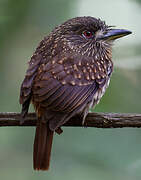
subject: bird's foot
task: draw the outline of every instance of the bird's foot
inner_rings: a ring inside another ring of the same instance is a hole
[[[60,134],[64,132],[63,131],[60,127],[54,131],[56,132],[56,133],[60,135]]]
[[[25,122],[25,118],[22,116],[21,115],[20,121],[20,125],[21,125]]]

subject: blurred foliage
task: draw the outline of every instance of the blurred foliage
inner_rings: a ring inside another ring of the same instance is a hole
[[[80,15],[89,15],[99,17],[104,14],[103,19],[118,25],[128,27],[134,34],[122,39],[115,43],[113,51],[113,57],[115,64],[115,69],[111,81],[110,86],[99,104],[93,111],[99,111],[133,113],[140,113],[141,101],[140,103],[141,95],[140,91],[141,87],[141,82],[140,78],[141,74],[141,65],[140,61],[141,57],[141,50],[140,25],[139,19],[141,18],[140,7],[136,1],[121,0],[117,1],[110,0],[106,2],[103,0],[86,0],[69,1],[63,0],[39,0],[0,0],[0,61],[0,112],[17,111],[18,113],[21,109],[18,101],[20,85],[24,77],[27,66],[27,62],[30,58],[40,40],[51,31],[53,27],[72,17]],[[141,168],[141,133],[140,129],[114,129],[76,128],[64,128],[64,133],[59,136],[55,136],[54,140],[51,167],[49,172],[34,172],[32,168],[32,148],[34,136],[34,128],[19,128],[0,128],[0,178],[5,179],[18,180],[47,179],[51,180],[58,179],[79,180],[77,179],[116,180],[140,180],[141,176],[140,172]]]
[[[1,31],[0,38],[1,46],[3,45],[3,41],[6,39],[8,39],[10,35],[17,32],[18,28],[24,23],[24,18],[26,17],[28,9],[30,8],[30,0],[19,0],[21,1],[13,0],[1,0],[0,3],[0,27]],[[9,32],[10,30],[10,34]]]
[[[140,5],[141,5],[141,0],[136,0]]]

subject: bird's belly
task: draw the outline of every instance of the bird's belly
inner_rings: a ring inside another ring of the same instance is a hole
[[[100,100],[105,93],[106,90],[109,85],[110,81],[110,78],[109,78],[103,87],[98,89],[97,91],[94,95],[92,100],[89,105],[89,108],[91,108],[95,106],[95,105],[99,103]]]
[[[83,114],[83,120],[82,124],[86,123],[85,122],[85,117],[86,117],[88,113],[90,108],[94,107],[95,105],[99,103],[100,100],[104,94],[106,90],[109,85],[110,81],[110,77],[108,80],[107,78],[107,81],[103,87],[98,89],[96,93],[94,95],[91,101],[86,105],[82,107],[82,109],[77,113],[79,114]]]

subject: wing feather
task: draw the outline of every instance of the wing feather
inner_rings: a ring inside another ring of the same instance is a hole
[[[27,70],[26,75],[22,83],[20,91],[20,104],[22,104],[22,111],[21,113],[23,117],[27,114],[29,107],[29,106],[31,99],[32,93],[32,89],[33,81],[36,75],[37,70],[40,64],[42,58],[41,55],[34,55],[31,59],[30,63],[29,61],[29,66]]]
[[[93,70],[91,67],[91,73],[93,73],[94,78],[91,78],[90,74],[85,67],[89,66],[88,62],[91,63],[93,59],[82,57],[78,57],[70,56],[64,59],[64,62],[58,59],[56,59],[60,57],[57,56],[51,61],[55,63],[49,63],[49,62],[45,65],[40,67],[40,71],[38,73],[37,77],[41,76],[39,77],[41,78],[35,78],[34,84],[33,87],[33,96],[34,102],[40,102],[40,106],[45,107],[43,108],[49,109],[56,112],[64,112],[69,113],[75,111],[75,110],[80,108],[81,110],[81,107],[88,104],[98,89],[100,84],[104,85],[103,81],[104,77],[104,74],[101,78],[99,71],[94,70],[98,67],[93,65]],[[98,76],[98,80],[97,82],[97,78]],[[62,62],[60,63],[57,62]],[[106,73],[105,76],[106,78]]]

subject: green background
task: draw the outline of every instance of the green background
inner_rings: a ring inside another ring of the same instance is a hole
[[[41,39],[51,31],[53,27],[72,17],[88,15],[101,18],[106,21],[108,25],[115,25],[119,28],[125,28],[131,30],[133,34],[116,41],[113,50],[113,59],[115,66],[114,71],[109,88],[99,104],[94,111],[103,112],[108,112],[141,113],[141,19],[141,1],[129,0],[75,0],[0,0],[0,112],[20,112],[21,108],[18,101],[19,97],[19,92],[20,86],[25,74],[27,63]],[[4,128],[0,128],[0,180],[15,180],[40,180],[38,179],[59,180],[80,180],[90,179],[97,180],[141,180],[141,129],[134,128],[114,129],[78,128],[63,128],[64,132],[61,136],[56,135],[54,139],[50,172],[34,172],[32,166],[32,148],[35,130],[33,127],[8,127]]]

